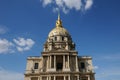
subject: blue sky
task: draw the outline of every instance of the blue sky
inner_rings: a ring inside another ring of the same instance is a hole
[[[55,23],[57,19],[57,12],[59,8],[60,12],[61,18],[63,22],[63,26],[68,30],[71,35],[73,40],[76,44],[76,49],[79,53],[79,56],[88,55],[93,57],[93,64],[95,67],[96,76],[96,80],[118,80],[120,77],[120,23],[120,4],[119,6],[120,1],[118,0],[81,0],[70,0],[37,0],[0,0],[0,80],[22,80],[24,76],[24,72],[26,67],[26,60],[28,56],[40,56],[43,49],[43,45],[47,38],[49,32],[55,27]],[[12,77],[15,76],[17,77]]]

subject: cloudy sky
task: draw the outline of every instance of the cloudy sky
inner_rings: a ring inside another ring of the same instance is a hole
[[[96,80],[119,80],[120,78],[120,4],[119,6],[120,1],[118,0],[0,0],[0,80],[23,80],[25,70],[26,66],[26,58],[29,56],[40,56],[43,49],[43,45],[46,40],[49,33],[55,26],[55,24],[57,17],[58,11],[60,12],[61,18],[63,22],[63,26],[68,30],[71,35],[73,40],[76,44],[76,49],[79,53],[79,56],[88,55],[93,57],[93,61],[94,67],[96,73],[95,78],[96,76]]]

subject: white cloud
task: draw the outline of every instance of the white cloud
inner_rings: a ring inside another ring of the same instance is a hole
[[[2,54],[15,53],[17,51],[21,52],[30,50],[33,46],[35,43],[33,40],[28,38],[29,39],[21,38],[16,38],[18,39],[13,39],[13,41],[10,41],[6,39],[0,39],[0,54]]]
[[[81,6],[81,0],[63,0],[64,3],[67,8],[71,9],[75,8],[76,10],[80,10]]]
[[[0,25],[0,34],[4,34],[8,31],[7,27],[6,27],[2,25]]]
[[[95,70],[99,68],[98,66],[94,66],[93,69]]]
[[[21,73],[16,72],[12,71],[5,70],[2,68],[0,68],[0,80],[24,80],[24,75]]]
[[[11,48],[13,48],[14,44],[11,42],[5,39],[0,39],[0,54],[3,53],[13,53],[15,51]]]
[[[70,11],[64,7],[63,6],[62,11],[66,14]]]
[[[32,39],[19,38],[17,39],[13,39],[14,43],[15,42],[17,50],[21,52],[30,50],[35,43]]]
[[[45,6],[53,2],[51,1],[53,0],[43,0],[43,6]]]
[[[59,7],[63,7],[63,0],[55,0],[55,2]]]
[[[58,10],[58,9],[63,11],[65,14],[69,12],[70,10],[75,9],[76,11],[87,10],[91,8],[93,4],[93,0],[42,0],[42,4],[45,6],[46,6],[50,4],[51,4],[54,12],[59,11]],[[55,10],[56,10],[57,11],[55,11]]]
[[[91,9],[91,7],[93,4],[93,0],[86,0],[85,10],[88,10],[90,7]]]

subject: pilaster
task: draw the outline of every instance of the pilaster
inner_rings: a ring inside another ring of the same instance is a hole
[[[51,80],[51,76],[49,76],[49,80]]]
[[[56,55],[54,55],[54,68],[56,71]]]
[[[68,80],[70,80],[70,74],[68,77]]]
[[[79,71],[78,66],[78,57],[76,55],[76,71],[78,72]]]
[[[66,80],[66,76],[64,76],[64,80]]]
[[[67,63],[66,65],[65,62],[65,54],[63,57],[63,71],[70,71],[69,60],[69,55],[67,55],[67,60],[68,58]],[[67,67],[64,66],[67,65]]]
[[[50,54],[50,70],[51,68],[51,58],[52,56]]]
[[[54,76],[54,80],[56,80],[56,76]]]
[[[79,78],[79,74],[77,77],[77,80],[81,80]]]
[[[65,55],[63,55],[63,71],[65,68]]]

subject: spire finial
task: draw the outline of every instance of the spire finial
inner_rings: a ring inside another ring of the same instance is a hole
[[[58,10],[58,20],[56,22],[56,26],[57,28],[62,27],[62,22],[60,18],[60,14]]]
[[[58,20],[60,20],[60,12],[58,10]]]

